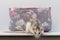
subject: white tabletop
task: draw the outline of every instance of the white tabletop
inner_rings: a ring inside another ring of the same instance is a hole
[[[10,32],[6,31],[8,32],[4,31],[0,31],[0,36],[32,36],[34,35],[30,33],[20,32]],[[46,32],[42,34],[44,35],[42,36],[60,36],[60,32]]]

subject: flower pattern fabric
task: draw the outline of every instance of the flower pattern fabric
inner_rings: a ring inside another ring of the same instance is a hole
[[[10,20],[11,18],[9,29],[12,31],[16,31],[25,30],[26,28],[26,24],[28,20],[29,22],[30,18],[34,18],[37,17],[37,19],[39,19],[41,21],[42,25],[44,28],[44,30],[45,32],[50,31],[52,23],[51,20],[51,7],[47,8],[9,8],[9,13],[10,11],[9,15],[10,13]]]

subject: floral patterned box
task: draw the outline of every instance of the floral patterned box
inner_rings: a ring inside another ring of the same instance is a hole
[[[12,31],[22,31],[26,29],[26,25],[27,21],[31,18],[32,15],[32,17],[37,16],[37,20],[38,19],[42,22],[42,26],[46,29],[43,31],[47,32],[51,30],[52,23],[51,20],[51,7],[47,8],[43,8],[31,7],[22,8],[24,7],[20,8],[9,8],[9,10],[10,14],[9,12],[10,18],[10,24],[9,29]]]

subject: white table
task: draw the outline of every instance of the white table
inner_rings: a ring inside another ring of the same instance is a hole
[[[0,36],[32,36],[34,35],[30,33],[20,32],[16,32],[4,31],[0,31]],[[60,36],[60,32],[46,32],[42,34],[44,35],[42,36]]]

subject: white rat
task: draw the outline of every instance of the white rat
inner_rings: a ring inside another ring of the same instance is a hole
[[[31,33],[37,38],[39,38],[44,31],[44,29],[41,25],[41,22],[37,19],[31,19],[31,20],[27,22],[26,27],[26,32]]]

